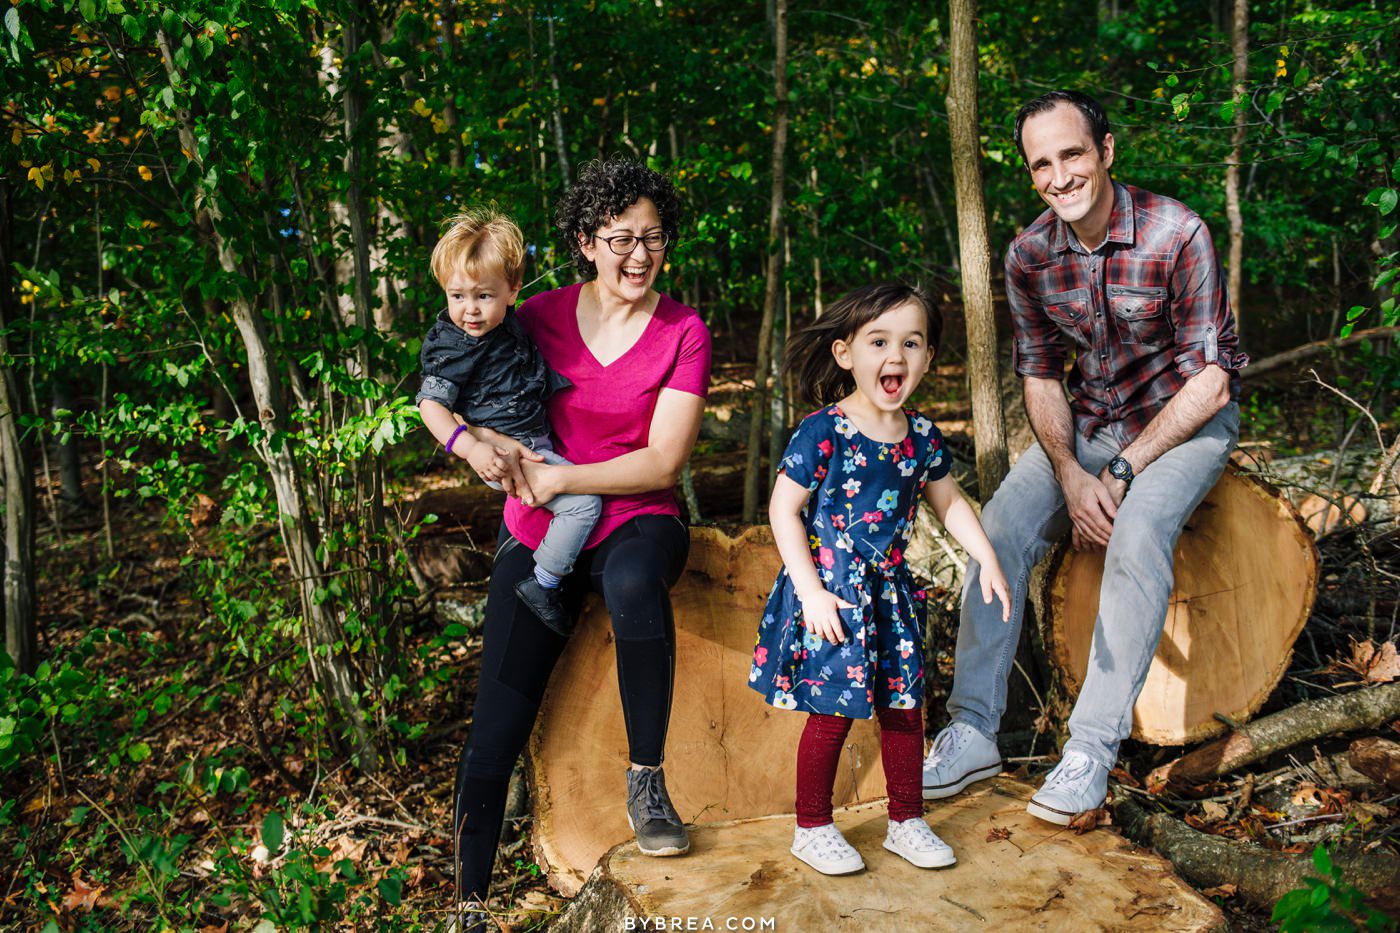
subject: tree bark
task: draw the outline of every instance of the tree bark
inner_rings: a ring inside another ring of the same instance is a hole
[[[19,427],[19,418],[23,411],[23,403],[14,369],[10,364],[11,352],[6,331],[15,311],[13,277],[9,273],[13,263],[10,189],[6,179],[0,179],[0,269],[6,270],[0,289],[0,473],[3,477],[5,510],[4,529],[3,615],[5,627],[5,648],[18,670],[29,674],[36,668],[38,657],[34,580],[34,519],[35,505],[31,456]]]
[[[547,35],[549,50],[549,74],[552,92],[551,109],[551,116],[556,156],[565,190],[571,186],[571,171],[562,116],[562,96],[558,74],[554,18],[552,11],[546,15]]]
[[[1351,731],[1378,728],[1400,716],[1400,681],[1304,702],[1244,725],[1233,732],[1153,771],[1148,778],[1149,786],[1189,786],[1204,783],[1273,754],[1311,740]]]
[[[965,318],[975,438],[979,498],[985,502],[992,496],[1009,469],[1004,413],[1001,402],[988,237],[980,162],[979,123],[977,94],[978,50],[976,34],[977,0],[950,0],[950,50],[951,74],[946,104],[949,116]]]
[[[754,370],[755,389],[747,448],[743,512],[744,522],[755,523],[758,514],[761,483],[763,411],[766,403],[774,324],[784,271],[784,259],[782,247],[783,212],[783,195],[785,184],[785,158],[788,128],[787,43],[787,0],[776,0],[773,10],[774,30],[774,79],[775,115],[770,169],[771,179],[765,295],[757,348],[757,359]]]
[[[331,706],[343,719],[350,735],[358,768],[372,772],[377,766],[377,749],[360,702],[359,678],[345,645],[344,621],[330,600],[317,599],[317,591],[327,574],[318,556],[319,537],[309,513],[291,444],[271,444],[270,439],[285,427],[285,404],[273,364],[273,353],[257,310],[241,292],[232,302],[231,312],[248,356],[248,376],[263,433],[254,446],[269,471],[278,505],[280,526],[289,564],[301,598],[309,660],[316,681],[326,693]],[[231,276],[240,274],[238,258],[218,229],[221,212],[218,193],[198,181],[197,200],[221,269]],[[186,108],[176,108],[177,128],[182,148],[197,165],[197,178],[205,178],[205,169],[194,136],[190,114]],[[179,80],[167,34],[159,29],[156,36],[167,77],[173,82]]]
[[[353,260],[353,296],[356,326],[367,334],[377,329],[373,308],[374,292],[370,256],[372,236],[369,223],[370,210],[364,190],[368,173],[364,159],[365,139],[377,139],[377,127],[366,123],[362,73],[365,64],[351,65],[352,57],[360,49],[363,23],[353,4],[344,28],[343,71],[344,136],[346,145],[345,166],[348,181],[347,206],[350,223]],[[376,628],[389,634],[390,621],[381,600],[380,576],[388,564],[383,501],[383,471],[378,457],[369,449],[356,466],[358,500],[354,505],[362,512],[364,552],[369,571],[356,576],[362,589],[363,608],[376,621]],[[387,658],[376,651],[376,669],[372,671],[375,684],[384,684],[396,662],[395,639],[391,637],[378,647],[390,648]],[[374,376],[368,340],[358,341],[356,360],[361,380],[371,380]],[[366,417],[374,415],[376,400],[367,396],[361,406]]]
[[[1287,892],[1303,887],[1305,877],[1317,874],[1310,858],[1271,851],[1251,843],[1198,832],[1166,813],[1148,813],[1129,794],[1117,793],[1113,807],[1115,819],[1133,841],[1152,848],[1168,859],[1186,880],[1199,889],[1228,884],[1236,886],[1236,897],[1256,908],[1269,909]],[[1400,859],[1383,850],[1370,852],[1359,849],[1332,853],[1333,863],[1341,869],[1344,880],[1360,889],[1376,907],[1393,912],[1400,904]]]
[[[1233,58],[1234,126],[1231,151],[1227,159],[1226,188],[1226,204],[1229,227],[1228,295],[1233,307],[1237,330],[1243,333],[1242,293],[1243,225],[1240,197],[1240,168],[1246,134],[1246,116],[1248,60],[1248,0],[1234,0],[1234,11],[1232,35]]]

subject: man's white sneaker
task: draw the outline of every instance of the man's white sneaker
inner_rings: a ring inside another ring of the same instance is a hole
[[[942,799],[958,793],[974,782],[994,776],[1001,772],[1001,758],[996,744],[970,725],[954,722],[940,732],[935,739],[932,748],[923,763],[923,799]]]
[[[1040,790],[1034,794],[1026,809],[1030,814],[1053,824],[1068,825],[1080,814],[1100,807],[1106,798],[1109,769],[1079,752],[1069,751],[1049,774]]]
[[[849,844],[834,823],[809,828],[796,827],[791,853],[819,872],[829,875],[841,875],[857,872],[865,868],[865,864],[858,851]]]
[[[942,868],[955,864],[956,858],[953,850],[936,835],[922,818],[912,818],[901,822],[889,821],[884,848],[900,856],[919,868]]]

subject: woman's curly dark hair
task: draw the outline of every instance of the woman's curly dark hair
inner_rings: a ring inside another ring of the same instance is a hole
[[[564,195],[556,209],[555,222],[578,269],[588,275],[596,274],[596,265],[583,254],[578,238],[579,233],[591,240],[599,229],[643,197],[651,199],[656,206],[663,231],[668,237],[667,255],[678,243],[681,206],[677,193],[668,178],[638,162],[622,158],[592,161],[583,166],[575,183]]]

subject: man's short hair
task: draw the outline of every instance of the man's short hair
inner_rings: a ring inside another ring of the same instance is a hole
[[[1087,122],[1095,146],[1101,157],[1104,151],[1104,140],[1110,131],[1107,115],[1101,103],[1095,99],[1081,92],[1072,90],[1055,90],[1032,100],[1021,107],[1015,118],[1014,139],[1023,160],[1026,161],[1026,154],[1022,140],[1023,124],[1031,117],[1048,112],[1062,104],[1067,104],[1078,110]]]
[[[440,286],[445,288],[452,275],[459,272],[479,280],[490,274],[500,274],[512,287],[522,284],[525,255],[523,236],[519,228],[509,217],[491,208],[476,208],[464,211],[450,218],[448,227],[435,247],[431,257],[431,269]]]

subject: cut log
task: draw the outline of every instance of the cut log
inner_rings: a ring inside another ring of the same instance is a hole
[[[941,871],[920,870],[882,848],[887,820],[883,801],[839,809],[835,821],[866,860],[866,871],[846,877],[820,876],[789,854],[794,817],[783,815],[705,825],[692,831],[692,851],[683,862],[644,857],[630,841],[611,850],[578,896],[550,928],[555,933],[587,933],[647,929],[758,929],[757,922],[769,920],[776,931],[891,931],[1042,930],[1201,931],[1227,928],[1220,909],[1186,885],[1160,856],[1137,849],[1113,832],[1099,831],[1078,835],[1028,816],[1024,804],[1033,788],[1002,778],[941,804],[928,815],[929,823],[958,853],[958,865]],[[671,927],[672,918],[684,918],[681,926]]]
[[[1237,898],[1258,909],[1270,909],[1284,893],[1304,886],[1306,877],[1317,875],[1310,858],[1267,850],[1255,844],[1201,833],[1165,813],[1149,813],[1128,795],[1118,793],[1114,807],[1115,817],[1132,839],[1153,848],[1170,860],[1180,874],[1198,888],[1210,888],[1227,884],[1235,886]],[[1375,907],[1385,911],[1400,909],[1400,859],[1383,849],[1369,852],[1358,847],[1332,853],[1333,863],[1341,868],[1344,881],[1357,887]]]
[[[1304,742],[1351,731],[1376,728],[1400,716],[1400,681],[1307,701],[1260,719],[1153,771],[1148,778],[1149,787],[1188,786],[1200,784]]]
[[[1160,745],[1183,745],[1208,739],[1226,728],[1216,715],[1243,722],[1257,711],[1285,673],[1295,640],[1309,616],[1316,589],[1318,557],[1313,537],[1287,499],[1275,488],[1231,465],[1188,521],[1177,543],[1174,558],[1175,581],[1164,630],[1143,689],[1134,708],[1133,738]],[[1052,657],[1071,695],[1077,694],[1087,668],[1103,570],[1103,551],[1075,552],[1062,544],[1051,556],[1044,572],[1045,588],[1040,597]]]
[[[671,592],[677,635],[676,681],[665,763],[668,790],[683,820],[699,824],[792,812],[795,793],[795,748],[807,717],[769,707],[747,684],[758,621],[781,563],[768,528],[753,527],[735,539],[714,528],[694,528],[687,570]],[[599,601],[590,602],[555,673],[530,744],[530,780],[535,809],[533,839],[538,861],[557,890],[573,895],[611,847],[632,837],[624,812],[628,750],[616,679],[615,649],[607,613]],[[871,721],[857,721],[848,739],[846,763],[838,774],[834,800],[837,806],[884,796],[884,781],[879,758],[878,734]]]
[[[1368,737],[1357,740],[1350,746],[1347,758],[1352,767],[1363,774],[1383,784],[1392,791],[1400,791],[1400,744],[1380,737]]]

